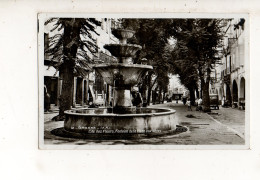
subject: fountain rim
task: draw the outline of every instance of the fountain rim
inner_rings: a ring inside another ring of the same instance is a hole
[[[120,67],[135,68],[142,68],[153,69],[153,66],[149,65],[137,64],[132,64],[116,63],[103,63],[101,64],[97,64],[92,67],[94,68],[113,67],[117,68]]]
[[[150,113],[136,114],[91,114],[75,113],[71,111],[80,110],[88,110],[105,109],[109,109],[106,107],[102,107],[100,108],[82,108],[67,110],[64,112],[66,116],[67,115],[74,115],[81,116],[102,117],[100,116],[105,117],[140,117],[155,116],[159,116],[168,115],[176,113],[176,110],[171,109],[167,108],[149,108],[151,107],[145,108],[136,108],[139,109],[150,109],[155,110],[153,109],[160,110],[167,110],[167,112]]]

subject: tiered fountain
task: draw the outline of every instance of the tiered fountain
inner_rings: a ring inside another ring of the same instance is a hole
[[[138,83],[148,70],[154,69],[150,65],[134,64],[132,58],[137,51],[141,49],[141,46],[133,44],[127,44],[127,39],[131,38],[134,34],[134,31],[121,29],[116,29],[112,31],[113,35],[120,40],[120,44],[109,44],[104,46],[111,54],[117,58],[117,62],[106,64],[99,64],[94,67],[95,71],[101,75],[106,83],[114,87],[113,102],[113,108],[96,108],[90,109],[90,108],[71,110],[65,111],[66,118],[64,125],[64,129],[69,132],[85,134],[94,133],[137,133],[143,134],[152,133],[162,133],[174,131],[176,129],[177,121],[175,117],[175,111],[170,109],[148,108],[137,108],[132,105],[131,96],[131,88]]]

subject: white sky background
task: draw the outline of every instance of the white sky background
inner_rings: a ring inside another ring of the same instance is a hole
[[[260,20],[260,3],[256,0],[218,0],[210,1],[192,0],[158,1],[138,0],[124,1],[116,0],[112,1],[104,0],[94,1],[72,0],[43,1],[39,0],[15,1],[1,0],[0,5],[0,65],[1,71],[0,82],[0,159],[1,179],[35,179],[39,180],[64,179],[122,179],[126,180],[141,179],[202,179],[209,180],[230,179],[243,180],[247,179],[254,180],[260,179],[260,122],[258,113],[259,105],[259,56],[260,38],[259,34]],[[96,12],[100,13],[109,12],[113,13],[138,12],[146,13],[155,12],[162,13],[166,12],[225,13],[243,13],[250,12],[250,90],[251,150],[70,150],[38,150],[38,121],[37,46],[37,12]]]

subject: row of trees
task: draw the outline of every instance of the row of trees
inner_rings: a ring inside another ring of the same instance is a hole
[[[154,74],[156,77],[157,87],[160,93],[167,91],[169,80],[168,74],[170,73],[179,75],[182,83],[190,92],[190,98],[193,103],[195,100],[195,92],[198,92],[199,84],[202,91],[204,106],[204,111],[210,111],[209,88],[210,79],[211,72],[215,65],[219,63],[221,56],[223,33],[222,29],[226,20],[220,19],[123,19],[123,27],[132,29],[136,31],[135,39],[131,41],[143,46],[142,52],[138,55],[137,59],[146,58],[152,61],[151,65],[154,65],[154,70],[148,74],[147,81],[143,84],[147,86],[150,93],[152,86],[156,83],[151,78]],[[174,39],[174,43],[170,44],[168,39]],[[148,95],[148,100],[151,98],[149,93]]]
[[[198,90],[198,85],[202,86],[201,87],[203,103],[204,103],[204,111],[210,111],[209,86],[211,79],[211,72],[214,68],[216,64],[219,64],[221,59],[223,46],[222,40],[224,35],[223,28],[225,20],[221,19],[187,19],[183,21],[181,27],[174,32],[174,37],[177,41],[174,49],[171,54],[172,58],[170,62],[173,66],[173,70],[180,75],[180,78],[183,84],[190,90],[190,94],[195,95],[194,91]],[[192,100],[195,96],[191,96]]]
[[[192,98],[194,101],[194,93],[198,88],[198,82],[200,82],[203,93],[203,100],[206,112],[210,110],[209,97],[209,88],[210,76],[213,65],[217,63],[220,59],[221,40],[223,36],[222,31],[223,20],[219,19],[121,19],[122,27],[136,31],[134,38],[130,39],[129,43],[138,44],[142,46],[142,50],[138,52],[135,58],[137,64],[141,59],[146,58],[153,65],[154,70],[149,72],[140,85],[141,89],[148,89],[148,105],[150,99],[152,87],[156,85],[156,90],[166,93],[169,81],[169,73],[175,74],[179,74],[181,82],[189,89]],[[90,18],[54,18],[48,20],[45,24],[53,23],[53,27],[52,31],[56,30],[58,33],[50,38],[50,46],[46,52],[56,61],[55,68],[59,71],[60,76],[63,80],[62,89],[62,93],[60,99],[60,109],[59,118],[62,119],[64,115],[64,111],[70,108],[72,104],[73,78],[76,75],[85,75],[89,69],[89,64],[93,63],[88,54],[97,52],[97,46],[93,34],[99,35],[96,31],[96,27],[101,25],[100,21]],[[169,39],[175,39],[174,43],[169,43]]]
[[[160,95],[161,93],[165,94],[168,90],[169,78],[168,76],[170,68],[169,64],[167,59],[163,58],[164,50],[165,52],[165,47],[168,43],[168,38],[169,40],[170,35],[168,30],[171,24],[171,20],[153,19],[122,19],[122,26],[125,28],[134,30],[136,32],[134,37],[128,43],[134,43],[142,46],[142,50],[137,54],[136,58],[136,62],[141,59],[146,58],[153,67],[153,71],[150,71],[141,83],[140,86],[141,91],[148,89],[148,95],[147,100],[148,106],[150,103],[151,91],[153,87]],[[165,97],[164,96],[159,96],[159,102],[161,97]]]

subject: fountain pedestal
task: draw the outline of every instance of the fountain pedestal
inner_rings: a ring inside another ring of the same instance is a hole
[[[131,93],[130,90],[124,89],[116,89],[115,87],[114,92],[114,108],[119,107],[131,107],[132,105],[131,97]]]

